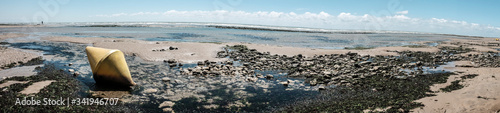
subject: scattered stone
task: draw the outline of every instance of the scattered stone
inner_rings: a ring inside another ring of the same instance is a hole
[[[72,69],[68,69],[68,72],[74,72],[76,70]]]
[[[247,79],[247,80],[251,82],[255,82],[259,79],[257,78],[251,77]]]
[[[44,81],[36,82],[26,88],[19,93],[27,95],[31,94],[35,94],[39,92],[40,90],[49,85],[53,82],[57,82],[54,80],[46,80],[48,81]]]
[[[171,101],[164,101],[164,102],[160,104],[158,108],[171,107],[175,105],[175,103]]]
[[[68,66],[72,66],[73,64],[74,63],[69,63]]]
[[[327,88],[323,85],[321,85],[317,88],[320,90],[325,90]]]
[[[178,48],[173,46],[171,46],[170,45],[169,50],[178,50]]]
[[[80,73],[78,72],[74,72],[73,75],[76,76],[80,75]]]
[[[164,112],[168,112],[175,113],[172,108],[166,108],[162,109]]]
[[[166,82],[170,82],[171,80],[171,79],[167,77],[163,77],[162,80],[162,81]]]
[[[265,78],[270,79],[271,79],[275,76],[268,74],[267,74]]]
[[[145,90],[144,89],[143,93],[147,94],[154,93],[155,93],[159,90],[150,88]]]

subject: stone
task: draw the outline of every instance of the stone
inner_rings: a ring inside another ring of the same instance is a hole
[[[289,82],[287,81],[282,81],[284,82],[279,82],[279,84],[281,84],[285,86],[288,86]]]
[[[252,78],[248,78],[247,80],[252,82],[256,82],[258,79],[259,78],[250,77]]]
[[[164,112],[168,112],[175,113],[172,108],[166,108],[162,109]]]
[[[265,78],[270,79],[274,77],[273,75],[267,74]]]
[[[69,63],[68,66],[72,66],[73,64],[74,63]]]
[[[185,83],[183,81],[176,79],[175,82],[180,84]]]
[[[68,69],[68,72],[74,72],[76,70],[72,69]]]
[[[162,80],[162,81],[166,82],[170,82],[171,80],[171,79],[167,77],[163,77]]]
[[[178,48],[173,46],[171,46],[170,45],[169,50],[178,50]]]
[[[258,78],[263,78],[265,77],[261,74],[256,74]]]
[[[74,72],[73,75],[76,76],[80,75],[80,73],[78,72]]]
[[[313,86],[317,85],[317,81],[318,80],[314,79],[309,82],[311,86]]]
[[[325,90],[327,88],[323,85],[320,85],[318,88],[318,90]]]
[[[145,90],[142,92],[146,94],[152,93],[155,93],[159,90],[150,88]]]

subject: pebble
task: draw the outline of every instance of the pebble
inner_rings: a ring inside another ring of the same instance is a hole
[[[142,92],[146,94],[152,93],[155,93],[159,90],[150,88],[145,90]]]
[[[166,82],[170,82],[171,80],[171,79],[167,77],[163,77],[162,80],[162,81]]]

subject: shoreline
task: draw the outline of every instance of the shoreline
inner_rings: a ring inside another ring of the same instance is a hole
[[[380,55],[385,56],[396,56],[400,54],[396,52],[408,51],[417,52],[438,52],[440,47],[459,47],[474,48],[473,52],[460,53],[460,55],[465,56],[482,54],[484,52],[500,52],[496,48],[500,47],[500,43],[492,38],[475,38],[470,40],[460,39],[453,39],[443,42],[435,47],[379,47],[371,49],[359,50],[337,50],[317,49],[294,47],[285,47],[259,44],[239,43],[223,43],[219,44],[209,43],[177,42],[155,41],[145,41],[130,39],[106,38],[88,38],[66,37],[52,37],[43,37],[42,40],[46,40],[54,42],[65,42],[85,44],[92,44],[92,46],[116,49],[122,50],[126,55],[134,56],[138,56],[147,61],[154,61],[159,62],[174,59],[182,63],[194,63],[206,60],[220,62],[229,60],[225,58],[216,58],[219,51],[223,51],[226,46],[242,45],[260,52],[268,52],[272,55],[276,54],[281,55],[293,56],[301,54],[307,57],[313,57],[319,55],[357,53],[361,56],[369,55],[374,56]],[[493,95],[500,92],[500,85],[496,85],[495,79],[489,75],[497,73],[498,68],[491,68],[481,67],[477,68],[465,67],[456,67],[454,72],[463,72],[462,74],[450,76],[445,84],[451,84],[449,83],[458,79],[455,78],[467,74],[480,74],[475,78],[462,81],[460,84],[465,84],[465,87],[448,93],[444,92],[433,93],[438,96],[424,97],[415,102],[422,102],[426,107],[413,109],[414,112],[443,112],[439,109],[444,109],[448,111],[463,112],[483,111],[486,112],[498,110],[499,103],[495,101],[499,96]],[[472,93],[474,92],[483,92],[488,95],[465,95],[461,93]],[[431,89],[439,89],[446,85],[435,84]],[[487,106],[474,106],[480,103],[488,103]],[[466,63],[461,62],[456,65],[471,65]],[[6,36],[10,38],[16,38],[16,36]],[[483,99],[485,98],[496,98],[494,99]]]

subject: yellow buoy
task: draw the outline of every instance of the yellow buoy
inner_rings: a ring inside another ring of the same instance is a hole
[[[498,37],[496,40],[497,41],[499,41]]]
[[[118,85],[131,86],[136,85],[136,83],[132,80],[130,72],[123,53],[120,50],[92,47],[88,46],[90,47],[86,47],[86,51],[92,72],[93,72],[93,77],[97,84],[98,83],[113,83]]]

